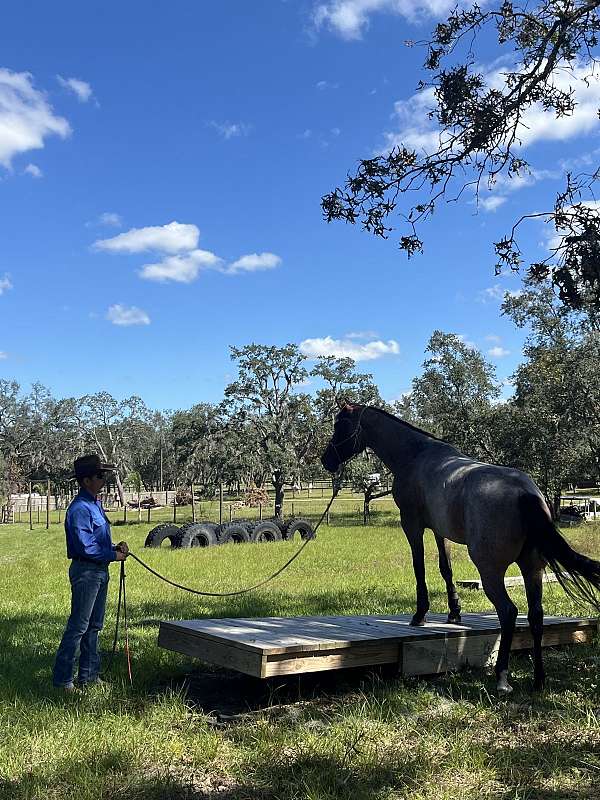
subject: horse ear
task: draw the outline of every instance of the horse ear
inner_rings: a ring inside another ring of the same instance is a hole
[[[341,397],[337,397],[336,402],[340,410],[353,411],[354,407],[349,401]]]

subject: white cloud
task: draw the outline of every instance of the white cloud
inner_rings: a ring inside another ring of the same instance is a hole
[[[120,304],[114,304],[107,310],[106,318],[115,325],[121,326],[146,325],[150,325],[150,318],[146,312],[135,306],[127,307]]]
[[[212,252],[197,248],[199,237],[199,229],[195,225],[172,222],[167,225],[141,228],[135,228],[111,238],[98,240],[93,245],[94,249],[116,253],[140,253],[146,251],[154,251],[161,254],[159,261],[144,264],[138,273],[141,278],[159,282],[168,282],[191,283],[196,279],[201,271],[212,270],[229,275],[273,269],[279,266],[282,260],[278,255],[268,252],[246,254],[229,264]],[[120,224],[120,216],[106,213],[100,219],[105,224]]]
[[[223,270],[228,274],[236,274],[242,272],[251,272],[271,269],[275,268],[281,264],[281,258],[273,253],[264,252],[259,254],[254,253],[242,256]]]
[[[158,263],[144,265],[139,273],[142,278],[160,282],[173,281],[183,283],[191,283],[196,279],[201,271],[211,270],[230,275],[273,269],[277,267],[282,261],[280,257],[272,253],[250,254],[242,256],[234,262],[228,264],[221,258],[209,251],[197,249],[189,252],[167,257]]]
[[[93,94],[90,84],[83,80],[71,77],[72,78],[64,78],[60,75],[56,75],[57,80],[62,87],[75,94],[80,102],[84,103],[89,101]]]
[[[328,0],[328,2],[318,2],[315,6],[313,12],[313,21],[317,29],[327,27],[345,39],[350,40],[360,39],[364,32],[368,28],[370,16],[375,13],[389,13],[402,16],[412,22],[416,22],[426,16],[439,16],[443,14],[456,4],[455,0]]]
[[[321,338],[311,338],[303,340],[299,346],[302,353],[309,358],[316,358],[320,356],[351,357],[354,361],[370,361],[389,354],[397,355],[400,351],[398,343],[394,340],[383,341],[377,340],[360,344],[354,340],[346,339],[334,339],[329,336]]]
[[[510,351],[506,349],[499,345],[498,345],[491,348],[487,351],[489,356],[496,358],[501,358],[506,356],[510,354]]]
[[[168,253],[175,253],[196,248],[199,237],[199,230],[195,224],[182,224],[174,221],[162,226],[152,226],[141,228],[135,228],[111,238],[96,241],[93,246],[96,249],[116,253],[137,253],[147,251],[156,251]]]
[[[34,178],[42,178],[43,174],[42,170],[36,165],[30,162],[24,169],[24,173],[29,175]]]
[[[46,137],[57,135],[64,139],[70,134],[71,129],[67,120],[55,114],[44,94],[34,87],[32,75],[28,73],[16,73],[0,67],[0,164],[10,170],[13,157],[30,150],[43,149]]]
[[[492,212],[502,205],[509,199],[505,196],[497,195],[493,195],[485,197],[479,199],[478,204],[481,207],[486,211]]]
[[[334,90],[339,88],[339,84],[331,82],[324,80],[322,80],[316,83],[316,88],[321,91],[327,90],[329,89]]]
[[[498,336],[494,334],[490,334],[485,336],[485,340],[494,343],[498,343],[498,345],[501,341],[501,338]]]
[[[112,227],[122,227],[122,219],[119,214],[112,212],[105,212],[100,215],[98,222],[101,225]]]
[[[0,360],[3,360],[8,358],[8,354],[4,351],[0,351]]]
[[[374,339],[378,337],[378,333],[374,331],[370,330],[364,331],[353,331],[346,334],[344,338],[351,339]]]
[[[493,301],[502,301],[507,290],[496,283],[494,286],[488,287],[480,291],[477,298],[480,302],[485,303]]]
[[[6,291],[14,287],[12,284],[7,273],[0,279],[0,296]]]
[[[141,278],[161,282],[173,281],[181,283],[191,283],[196,279],[200,271],[204,269],[219,269],[223,264],[223,260],[209,251],[197,249],[187,253],[170,256],[157,263],[143,265],[139,273]]]
[[[224,139],[229,140],[229,139],[241,136],[246,136],[250,133],[252,126],[244,123],[228,123],[230,122],[219,123],[215,121],[210,121],[209,125],[215,129]]]
[[[475,343],[467,338],[465,335],[461,334],[457,334],[457,338],[468,348],[473,350],[477,350],[477,347]]]
[[[598,74],[590,74],[590,65],[578,64],[572,70],[562,69],[553,76],[554,85],[564,91],[574,88],[577,103],[573,114],[559,118],[551,111],[547,111],[538,103],[524,113],[519,125],[517,136],[524,148],[540,141],[564,141],[599,130],[598,108],[600,104],[600,78]],[[435,152],[442,142],[439,129],[428,114],[436,105],[433,87],[428,87],[408,98],[395,102],[393,115],[398,125],[398,130],[384,133],[384,146],[380,152],[388,152],[394,147],[403,144],[408,148],[429,153]],[[508,178],[499,176],[497,186],[503,181],[502,189],[515,191],[544,178],[555,176],[550,170],[530,175],[515,176]],[[497,62],[493,65],[478,67],[486,84],[492,88],[503,89],[507,66]],[[492,202],[488,210],[494,210],[498,206]]]

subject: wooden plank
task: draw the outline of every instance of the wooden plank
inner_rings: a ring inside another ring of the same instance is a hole
[[[254,653],[236,648],[225,642],[219,643],[209,641],[200,637],[190,636],[183,636],[172,627],[165,626],[161,623],[159,630],[158,644],[162,647],[177,652],[234,670],[258,677],[265,677],[264,670],[264,657],[259,653]]]
[[[469,579],[467,580],[457,580],[456,582],[457,586],[474,590],[483,590],[482,580],[478,579]],[[524,586],[524,580],[522,576],[511,576],[504,579],[504,583],[507,588],[518,586]],[[542,580],[545,583],[554,582],[558,582],[557,576],[553,573],[544,573]]]
[[[435,674],[469,666],[483,667],[495,663],[500,642],[500,630],[475,636],[461,635],[448,638],[433,638],[417,642],[407,642],[402,645],[402,675],[409,676]],[[556,622],[544,627],[542,647],[589,642],[596,634],[599,624],[595,621],[582,627],[580,620],[575,620],[570,623]],[[533,644],[529,628],[519,627],[515,630],[510,651],[530,650]]]
[[[349,648],[333,650],[321,650],[314,653],[281,654],[266,657],[265,677],[280,675],[332,670],[352,667],[384,664],[397,662],[399,655],[397,642],[388,641],[377,644],[357,644]]]

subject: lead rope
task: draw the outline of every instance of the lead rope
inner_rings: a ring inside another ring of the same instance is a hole
[[[187,592],[201,596],[218,597],[229,597],[242,595],[261,587],[267,584],[283,572],[302,552],[308,543],[314,538],[319,527],[329,510],[341,488],[345,467],[343,467],[338,477],[334,480],[334,484],[332,497],[314,529],[312,536],[306,538],[298,550],[286,563],[270,576],[252,586],[239,590],[228,592],[214,592],[204,591],[185,586],[169,579],[159,573],[130,551],[129,555],[150,573],[166,583]],[[112,649],[105,673],[111,669],[113,663],[117,645],[121,604],[123,608],[123,615],[125,634],[125,651],[127,659],[129,680],[133,684],[128,636],[128,628],[126,604],[125,575],[125,562],[121,561],[119,592],[116,621]]]

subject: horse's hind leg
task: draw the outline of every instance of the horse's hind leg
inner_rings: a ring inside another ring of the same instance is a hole
[[[523,575],[528,603],[528,617],[533,643],[534,677],[534,691],[543,689],[545,677],[542,654],[542,643],[544,614],[542,604],[543,576],[545,564],[536,550],[526,550],[517,561]]]
[[[457,591],[453,579],[451,560],[451,544],[448,540],[435,534],[435,538],[439,553],[439,566],[440,572],[446,584],[449,612],[448,619],[448,623],[452,623],[457,624],[461,622],[461,607]]]
[[[497,682],[497,691],[504,693],[512,692],[512,688],[508,681],[508,672],[510,652],[517,614],[517,608],[508,595],[504,583],[504,572],[492,572],[479,568],[484,591],[496,610],[500,622],[501,630],[500,645],[495,669]]]

